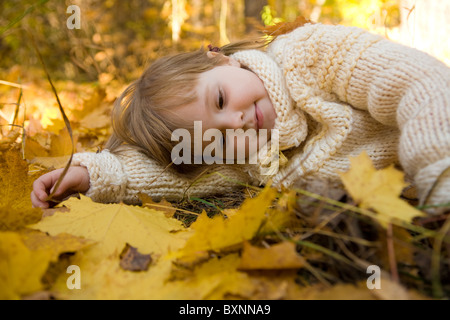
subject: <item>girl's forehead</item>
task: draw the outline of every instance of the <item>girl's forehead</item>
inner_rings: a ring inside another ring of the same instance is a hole
[[[166,114],[173,122],[184,128],[189,128],[193,127],[194,121],[203,121],[207,120],[209,115],[206,107],[205,98],[202,98],[202,95],[197,95],[197,98],[193,101],[186,103],[181,102],[178,106],[175,107]],[[205,84],[205,89],[209,87]],[[206,90],[198,90],[204,92]]]

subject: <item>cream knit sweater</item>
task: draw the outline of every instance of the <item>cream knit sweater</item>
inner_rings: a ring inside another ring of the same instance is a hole
[[[357,156],[365,149],[378,169],[393,163],[399,163],[416,185],[421,203],[450,203],[450,68],[427,54],[392,42],[358,28],[315,24],[308,24],[277,38],[265,52],[252,50],[235,53],[232,57],[255,72],[264,83],[277,113],[275,127],[280,132],[280,146],[289,160],[272,178],[274,185],[287,187],[298,185],[307,188],[314,181],[319,180],[339,184],[338,171],[346,171],[349,167],[348,156]],[[86,194],[96,201],[138,203],[137,193],[143,192],[157,198],[179,199],[186,195],[204,196],[229,192],[240,186],[236,181],[255,184],[265,180],[267,176],[260,176],[259,165],[230,165],[212,166],[209,171],[220,174],[204,174],[197,182],[162,168],[151,159],[133,150],[116,155],[105,150],[100,153],[80,153],[75,155],[73,164],[87,166],[90,176],[90,188]]]

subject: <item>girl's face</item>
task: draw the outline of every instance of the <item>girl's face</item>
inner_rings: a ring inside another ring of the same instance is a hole
[[[239,63],[231,58],[225,57],[228,60],[226,65],[216,67],[200,75],[197,87],[196,86],[198,99],[192,103],[180,106],[176,108],[175,113],[184,121],[193,124],[194,121],[202,121],[202,127],[203,131],[212,128],[218,129],[225,134],[227,129],[255,129],[258,134],[258,129],[267,129],[268,138],[270,135],[270,129],[274,128],[276,114],[268,94],[262,82],[255,73],[240,67]],[[248,158],[248,143],[245,143],[246,155]],[[234,146],[239,148],[239,143],[235,143]],[[210,142],[206,142],[204,146]]]

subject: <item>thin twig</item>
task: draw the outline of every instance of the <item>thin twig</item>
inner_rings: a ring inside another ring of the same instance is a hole
[[[151,204],[147,204],[147,206],[143,206],[151,209],[151,207],[157,207],[167,209],[172,209],[178,211],[185,212],[187,214],[198,216],[201,214],[190,211],[179,208],[172,207],[167,205],[162,205],[153,203]]]
[[[388,257],[391,273],[391,277],[393,281],[399,283],[399,277],[395,255],[395,250],[393,240],[393,230],[392,225],[390,222],[387,226],[387,231],[386,229],[387,235],[387,243]]]
[[[31,40],[33,46],[42,65],[44,71],[47,76],[48,82],[49,82],[56,99],[62,116],[70,137],[72,150],[71,151],[71,155],[63,171],[58,179],[55,184],[53,190],[47,197],[44,201],[54,201],[53,196],[58,190],[58,188],[65,176],[71,164],[73,158],[74,150],[75,149],[72,130],[70,122],[65,113],[61,103],[55,87],[52,81],[42,56],[41,55],[34,38],[31,32],[28,31],[28,34]]]
[[[442,298],[444,295],[442,285],[440,279],[440,261],[441,251],[443,240],[446,235],[450,229],[450,215],[447,220],[442,227],[435,239],[432,253],[431,264],[431,275],[433,296],[436,298]]]

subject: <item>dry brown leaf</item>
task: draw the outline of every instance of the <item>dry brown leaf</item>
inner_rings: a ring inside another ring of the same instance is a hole
[[[149,266],[152,261],[152,258],[150,254],[143,254],[139,253],[137,248],[131,246],[127,243],[120,255],[120,265],[124,270],[133,271],[143,271],[147,270]]]

